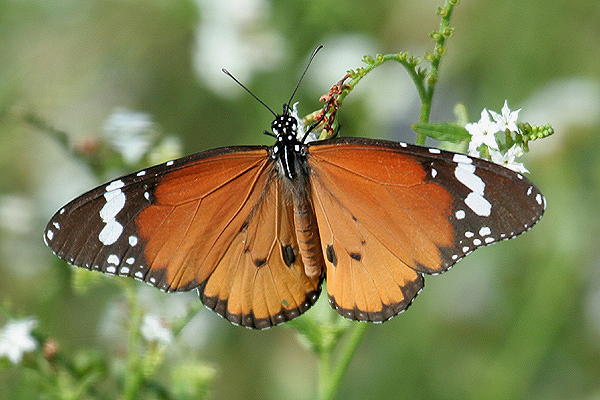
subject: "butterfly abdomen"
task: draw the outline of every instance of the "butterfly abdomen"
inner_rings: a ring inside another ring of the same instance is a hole
[[[299,251],[304,265],[306,275],[312,278],[320,275],[324,267],[324,260],[321,248],[320,237],[316,221],[316,217],[312,206],[306,197],[294,197],[294,223],[299,247]]]

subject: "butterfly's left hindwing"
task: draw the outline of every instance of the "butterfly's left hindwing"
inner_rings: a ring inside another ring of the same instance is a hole
[[[311,278],[305,274],[293,223],[293,211],[291,199],[285,197],[290,194],[282,190],[282,183],[275,173],[268,181],[265,191],[239,232],[232,240],[228,248],[211,275],[199,288],[201,298],[205,305],[235,324],[261,329],[280,324],[299,316],[314,304],[320,293],[321,276]]]

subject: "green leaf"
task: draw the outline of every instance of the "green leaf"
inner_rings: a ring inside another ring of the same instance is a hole
[[[414,131],[440,141],[446,141],[456,143],[470,139],[470,135],[464,127],[451,123],[432,123],[420,122],[414,124],[411,126]]]

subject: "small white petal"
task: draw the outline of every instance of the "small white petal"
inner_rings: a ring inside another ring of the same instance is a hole
[[[37,321],[32,318],[25,319],[8,322],[0,332],[0,357],[6,357],[14,364],[19,364],[25,352],[33,352],[37,346],[37,342],[31,335],[32,330],[36,327]]]

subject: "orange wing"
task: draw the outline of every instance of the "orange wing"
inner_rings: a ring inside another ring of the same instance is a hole
[[[205,305],[234,323],[249,327],[262,329],[288,321],[300,315],[313,305],[320,293],[321,276],[310,278],[306,276],[300,255],[293,222],[293,209],[291,199],[284,199],[284,192],[281,187],[281,182],[276,174],[272,174],[263,195],[247,220],[232,241],[229,247],[210,276],[199,288],[201,298]]]
[[[280,180],[265,146],[223,148],[196,154],[123,177],[80,196],[55,214],[47,226],[45,240],[55,253],[72,264],[95,270],[143,280],[165,291],[184,291],[197,288],[204,304],[232,322],[254,328],[263,328],[292,319],[307,310],[316,300],[320,291],[320,277],[312,279],[305,276],[294,230],[292,200],[284,198]]]
[[[320,276],[313,279],[306,277],[301,259],[298,255],[298,247],[293,224],[293,211],[291,199],[284,199],[280,180],[265,150],[258,154],[240,153],[226,154],[216,166],[213,158],[210,166],[189,167],[167,175],[155,192],[156,202],[141,213],[139,218],[140,234],[147,242],[145,254],[155,271],[163,271],[170,290],[187,290],[197,286],[203,303],[231,322],[253,328],[265,328],[295,318],[308,309],[317,299],[320,292]]]
[[[495,164],[439,150],[391,142],[357,138],[341,138],[309,145],[309,159],[312,195],[323,251],[326,256],[326,271],[327,289],[332,306],[342,315],[351,319],[378,322],[385,321],[407,308],[424,285],[423,273],[442,273],[464,256],[480,246],[511,237],[528,229],[540,218],[545,204],[539,191],[524,177]],[[493,182],[497,187],[486,186],[485,182]],[[484,196],[484,188],[486,197],[493,200],[493,207]],[[504,192],[512,194],[510,199]]]

